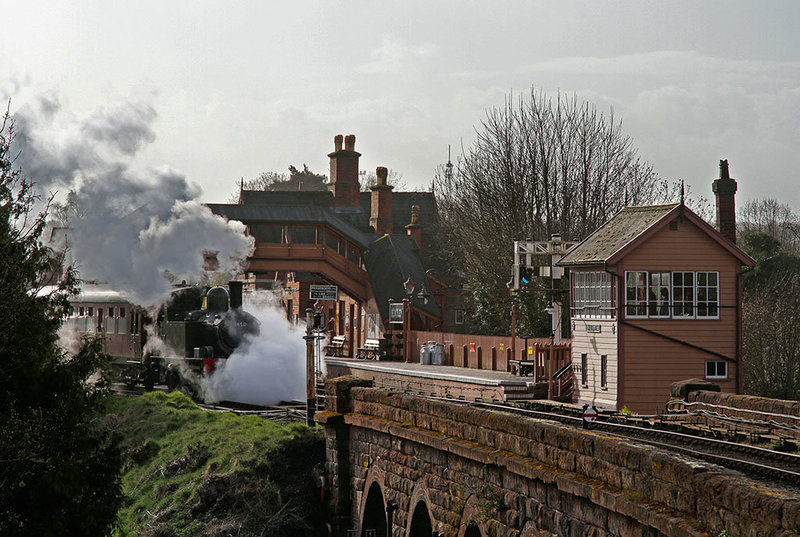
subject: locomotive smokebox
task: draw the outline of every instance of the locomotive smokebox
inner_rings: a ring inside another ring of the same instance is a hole
[[[228,285],[230,292],[230,305],[231,309],[237,309],[242,307],[243,299],[243,282],[239,281],[229,281]]]
[[[223,287],[213,287],[207,292],[206,299],[206,304],[209,311],[223,312],[229,310],[229,292]]]

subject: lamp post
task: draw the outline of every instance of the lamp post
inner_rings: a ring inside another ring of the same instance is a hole
[[[417,286],[412,281],[410,275],[403,285],[405,294],[405,298],[403,300],[403,330],[404,334],[403,338],[404,342],[404,362],[407,363],[410,361],[410,343],[409,338],[411,317],[410,304],[410,300]]]
[[[315,377],[314,342],[317,337],[313,334],[314,318],[312,308],[306,309],[306,334],[304,338],[306,342],[306,370],[307,392],[307,405],[306,409],[307,417],[307,424],[310,428],[314,426],[314,417],[316,408],[315,383]]]
[[[555,336],[555,330],[551,330],[551,339],[549,347],[548,358],[548,400],[552,400],[553,388],[553,370],[552,364],[554,340]],[[551,315],[551,322],[554,327],[555,324],[556,307],[550,306],[543,311]]]

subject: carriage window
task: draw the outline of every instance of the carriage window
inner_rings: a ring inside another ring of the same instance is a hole
[[[118,316],[121,317],[125,317],[126,315],[126,308],[120,306]]]
[[[114,317],[115,309],[114,307],[109,307],[108,310],[107,316],[110,317]]]
[[[91,317],[94,316],[94,308],[92,307],[88,307],[87,310],[87,316]]]
[[[79,317],[83,317],[85,314],[85,309],[82,305],[80,308],[79,306]]]

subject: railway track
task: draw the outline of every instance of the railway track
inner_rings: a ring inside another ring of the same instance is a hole
[[[756,446],[659,429],[652,427],[637,426],[598,420],[591,425],[592,430],[608,432],[646,444],[736,470],[754,479],[762,481],[767,480],[771,483],[778,482],[800,494],[800,455],[778,451]],[[473,402],[466,402],[462,400],[431,397],[454,403],[541,419],[546,419],[577,427],[583,427],[584,423],[582,417],[560,413],[525,409],[504,404]]]

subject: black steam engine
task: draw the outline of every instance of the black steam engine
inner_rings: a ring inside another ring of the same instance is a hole
[[[259,330],[258,321],[242,309],[242,282],[230,281],[228,289],[221,287],[212,287],[206,291],[198,287],[185,288],[175,292],[167,305],[162,308],[157,320],[157,334],[161,341],[160,350],[143,358],[140,378],[148,390],[156,383],[162,383],[173,389],[181,385],[188,386],[193,392],[200,376],[214,371],[219,360],[227,359],[247,336],[257,334]]]
[[[153,321],[146,311],[130,303],[123,294],[107,286],[92,284],[84,285],[79,296],[71,298],[72,314],[63,322],[79,334],[102,338],[104,351],[111,357],[110,367],[113,376],[131,386],[142,384],[149,390],[156,384],[166,384],[171,388],[185,386],[194,391],[201,376],[215,370],[219,360],[227,359],[246,337],[259,331],[258,321],[242,309],[242,282],[232,281],[227,287],[184,287],[173,292],[168,303],[161,308]]]

